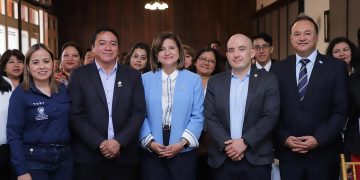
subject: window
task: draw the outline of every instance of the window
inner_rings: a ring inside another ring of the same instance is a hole
[[[25,22],[28,22],[28,7],[27,6],[22,4],[21,7],[21,20]]]
[[[6,48],[6,41],[5,30],[5,26],[0,24],[0,54],[3,54],[5,52]]]
[[[0,14],[5,15],[5,0],[0,0]]]
[[[19,35],[18,30],[17,28],[9,27],[8,28],[8,49],[19,49]]]
[[[29,8],[29,22],[36,25],[39,25],[39,11],[35,10],[36,9]]]
[[[14,1],[10,0],[7,0],[7,16],[12,17],[16,19],[18,19],[18,3]]]
[[[22,50],[23,54],[25,54],[29,48],[29,32],[24,30],[23,29],[21,34],[22,46]]]

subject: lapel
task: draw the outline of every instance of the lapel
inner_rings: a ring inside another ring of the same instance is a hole
[[[102,102],[104,106],[107,106],[105,93],[104,90],[101,80],[101,78],[98,71],[97,67],[95,63],[92,63],[91,71],[91,75],[90,78],[91,78],[90,82],[93,83],[94,86],[98,96],[99,96],[100,101]]]
[[[228,129],[230,130],[230,93],[231,81],[232,75],[231,70],[228,70],[224,76],[223,83],[224,81],[224,83],[222,87],[220,86],[219,88],[223,89],[223,90],[219,96],[223,96],[225,98],[222,98],[223,102],[223,106],[226,112],[225,113],[226,117],[225,117]]]
[[[302,103],[306,102],[306,100],[310,98],[312,92],[316,86],[317,83],[318,85],[320,81],[321,83],[321,72],[323,72],[323,68],[326,61],[325,60],[324,56],[323,56],[318,52],[311,74],[308,84],[306,92],[303,100]]]
[[[124,68],[123,70],[119,64],[117,66],[116,77],[114,85],[113,101],[112,105],[112,109],[114,109],[116,106],[120,96],[122,89],[127,88],[123,86],[129,86],[130,84],[130,83],[126,81],[126,73],[124,73]]]
[[[252,102],[252,100],[255,96],[257,87],[259,80],[259,71],[256,67],[252,66],[250,72],[249,82],[248,87],[248,92],[246,100],[245,112],[244,117],[245,117],[244,120],[246,119],[246,116],[249,110],[249,108]]]

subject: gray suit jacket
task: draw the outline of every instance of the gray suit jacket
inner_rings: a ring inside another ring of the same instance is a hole
[[[246,103],[242,137],[245,139],[248,144],[248,148],[245,152],[245,157],[252,165],[262,165],[271,164],[273,161],[273,153],[272,132],[276,125],[279,113],[280,101],[278,86],[276,78],[273,74],[260,70],[259,71],[255,66],[251,67],[248,92]],[[230,130],[230,104],[231,70],[226,72],[216,75],[208,81],[204,110],[205,120],[212,143],[210,144],[208,154],[209,154],[208,161],[209,165],[215,168],[220,167],[225,161],[227,157],[224,151],[225,146],[224,142],[231,139]]]

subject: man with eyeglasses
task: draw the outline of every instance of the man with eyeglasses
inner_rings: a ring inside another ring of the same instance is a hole
[[[272,37],[269,35],[263,32],[260,32],[253,36],[253,45],[256,52],[255,54],[256,66],[259,69],[265,69],[266,71],[270,71],[272,70],[272,66],[276,60],[270,58],[273,51],[272,41]]]

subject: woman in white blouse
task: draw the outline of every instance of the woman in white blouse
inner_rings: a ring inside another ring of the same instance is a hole
[[[203,126],[203,92],[199,75],[184,69],[184,53],[180,39],[174,33],[168,32],[164,32],[154,39],[151,50],[150,61],[152,71],[146,73],[142,75],[146,102],[146,116],[140,134],[141,143],[144,148],[142,162],[142,169],[141,173],[144,180],[180,180],[184,179],[189,180],[195,180],[197,171],[196,165],[197,161],[196,152],[193,150],[199,146],[198,140]]]
[[[10,158],[10,154],[9,145],[7,144],[6,131],[7,118],[9,101],[13,87],[12,87],[10,79],[6,78],[7,77],[0,76],[0,129],[0,176],[2,180],[9,180],[11,177]]]

